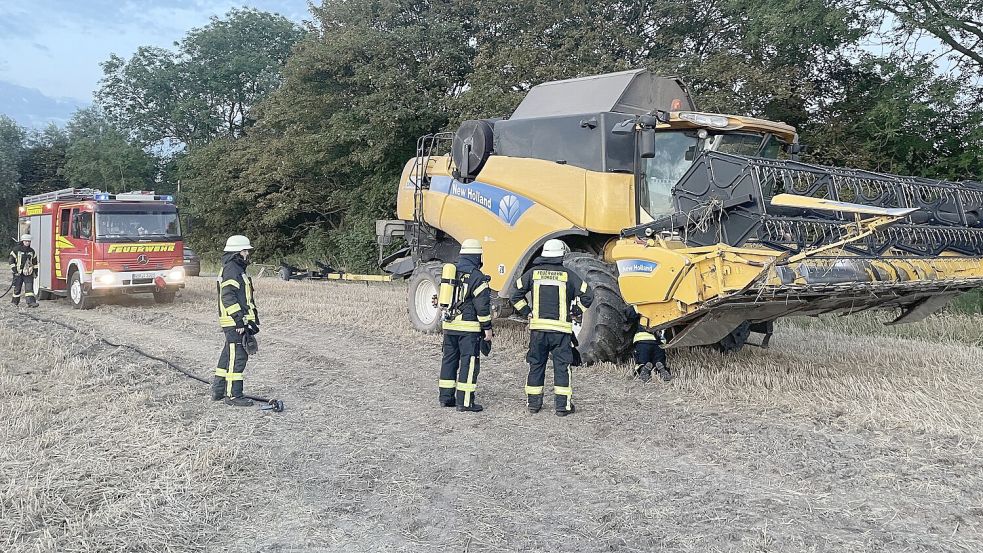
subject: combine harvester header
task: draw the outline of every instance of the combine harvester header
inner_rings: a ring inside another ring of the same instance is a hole
[[[983,184],[975,182],[956,183],[712,152],[703,152],[672,190],[675,213],[625,231],[612,253],[622,270],[620,280],[623,295],[659,328],[680,328],[670,345],[675,347],[714,343],[730,333],[786,315],[814,315],[833,312],[848,314],[874,308],[903,308],[901,315],[890,324],[918,321],[944,307],[955,295],[983,285]]]

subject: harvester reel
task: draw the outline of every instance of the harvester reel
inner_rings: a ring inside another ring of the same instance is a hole
[[[475,179],[493,150],[493,131],[492,122],[485,120],[469,120],[463,122],[454,136],[451,151],[452,159],[461,177],[467,179]]]

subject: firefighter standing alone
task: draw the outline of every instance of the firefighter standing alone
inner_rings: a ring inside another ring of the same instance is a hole
[[[536,414],[542,408],[546,366],[548,359],[552,357],[554,372],[554,390],[556,414],[561,417],[574,413],[575,407],[572,401],[572,385],[570,373],[570,366],[574,359],[573,344],[573,327],[570,315],[570,305],[576,298],[584,309],[593,303],[593,293],[577,274],[563,266],[563,258],[566,252],[566,246],[561,240],[551,239],[544,244],[542,256],[534,260],[534,266],[523,274],[517,282],[511,301],[522,316],[531,316],[529,327],[531,331],[529,349],[527,356],[530,368],[525,388],[529,411]],[[532,308],[526,298],[527,294],[531,295]]]
[[[243,396],[243,374],[248,357],[247,345],[256,341],[251,337],[259,331],[259,317],[254,301],[252,279],[246,275],[249,252],[253,249],[247,237],[240,235],[228,237],[222,258],[223,266],[217,285],[218,295],[219,323],[225,335],[225,345],[220,356],[212,384],[212,400],[224,399],[227,404],[235,406],[251,406],[253,401]]]
[[[10,253],[9,258],[10,268],[12,272],[12,281],[13,293],[11,303],[18,306],[22,296],[26,298],[27,306],[33,308],[38,306],[34,291],[34,281],[37,269],[38,261],[36,252],[31,246],[32,236],[28,234],[23,234],[19,243]]]
[[[444,299],[440,303],[444,309],[442,359],[439,381],[439,404],[445,407],[456,407],[458,411],[480,412],[484,408],[475,401],[476,384],[480,368],[480,355],[482,340],[490,343],[493,334],[491,320],[489,278],[480,271],[483,251],[479,240],[469,239],[463,241],[457,265],[446,267],[441,283]]]

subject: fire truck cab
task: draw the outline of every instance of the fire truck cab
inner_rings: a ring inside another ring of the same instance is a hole
[[[123,194],[112,194],[90,189],[65,189],[49,193],[25,197],[19,210],[20,232],[32,234],[39,261],[39,272],[34,284],[37,297],[41,300],[67,296],[75,308],[89,309],[97,298],[123,294],[153,293],[156,303],[171,303],[177,291],[185,286],[185,272],[183,266],[183,245],[178,212],[172,196],[156,195],[152,192],[134,192]]]

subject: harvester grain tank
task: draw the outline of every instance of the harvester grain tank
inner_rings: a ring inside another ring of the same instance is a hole
[[[670,329],[671,346],[715,345],[726,351],[742,347],[751,331],[770,337],[773,321],[781,316],[886,307],[905,308],[898,322],[912,321],[938,309],[957,292],[978,286],[982,279],[980,226],[983,189],[978,183],[949,183],[809,165],[792,160],[799,149],[796,130],[787,124],[746,117],[698,112],[682,81],[639,70],[541,84],[533,87],[509,119],[464,121],[457,132],[424,136],[418,143],[418,155],[406,164],[398,189],[397,220],[377,222],[377,233],[383,246],[400,236],[407,246],[383,261],[389,273],[409,278],[409,312],[414,327],[432,332],[440,328],[436,301],[441,263],[454,260],[464,238],[481,239],[485,253],[485,270],[499,295],[495,314],[506,317],[512,310],[505,299],[546,240],[559,237],[571,248],[564,262],[596,289],[596,300],[576,329],[585,361],[615,360],[626,353],[630,340],[624,314],[625,300],[637,306],[653,329]]]

